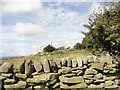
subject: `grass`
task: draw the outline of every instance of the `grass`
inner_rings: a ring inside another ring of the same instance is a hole
[[[1,63],[6,62],[8,62],[13,63],[13,64],[22,62],[24,60],[30,59],[34,61],[35,60],[41,60],[45,58],[49,59],[50,60],[56,60],[58,58],[64,58],[68,57],[73,58],[80,57],[84,57],[89,55],[93,55],[92,54],[90,50],[76,50],[72,51],[55,51],[46,55],[40,55],[42,56],[36,55],[26,56],[18,58],[8,59],[4,60],[0,60]]]

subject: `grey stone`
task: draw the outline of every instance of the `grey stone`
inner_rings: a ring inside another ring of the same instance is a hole
[[[69,57],[67,60],[67,67],[71,67],[72,65],[72,61]]]
[[[35,82],[33,78],[27,78],[26,82],[30,84],[34,84]]]
[[[90,80],[93,80],[95,78],[93,76],[95,75],[83,75],[83,78]]]
[[[57,73],[47,73],[49,74],[44,74],[46,75],[46,79],[49,80],[57,79],[59,76],[59,74]]]
[[[104,66],[104,63],[93,63],[90,68],[92,68],[98,70],[103,70]]]
[[[67,66],[67,60],[64,58],[61,59],[62,66]]]
[[[70,67],[62,67],[62,69],[59,69],[58,72],[60,74],[66,74],[72,71]]]
[[[108,80],[110,81],[105,81],[105,87],[106,87],[110,86],[114,84],[114,81],[112,81]]]
[[[6,77],[0,76],[0,82],[6,79]]]
[[[85,80],[86,85],[87,84],[91,84],[93,82],[92,78],[91,80]]]
[[[102,83],[106,81],[103,79],[97,79],[93,82],[96,83]]]
[[[91,84],[87,87],[90,88],[97,88],[97,85]]]
[[[15,83],[15,79],[6,79],[5,81],[4,79],[4,84],[11,84]]]
[[[61,82],[60,83],[60,88],[62,89],[66,89],[70,88],[68,85]]]
[[[118,85],[111,85],[113,86],[104,87],[107,89],[117,89],[118,87]]]
[[[85,58],[83,58],[83,64],[86,65],[88,64],[88,60]]]
[[[79,88],[82,89],[87,88],[87,84],[83,82],[84,83],[76,84],[69,87],[71,88],[75,88],[75,89]]]
[[[28,76],[32,74],[34,70],[33,65],[31,60],[27,60],[25,63],[25,74]]]
[[[57,66],[55,62],[53,61],[55,60],[49,60],[51,72],[55,72],[56,74],[57,70]]]
[[[16,85],[15,83],[15,88],[26,88],[27,83],[24,81],[19,81]]]
[[[103,75],[100,73],[99,73],[93,77],[96,79],[100,79],[103,78]]]
[[[60,83],[57,83],[51,87],[54,89],[60,86]]]
[[[74,77],[76,76],[69,78],[62,76],[60,76],[59,78],[61,82],[65,83],[69,83],[73,84],[77,83],[75,84],[79,83],[84,82],[84,80],[82,76],[78,76]]]
[[[4,85],[4,88],[9,90],[10,89],[14,89],[15,87],[15,85],[13,84],[9,84],[11,85]]]
[[[13,74],[11,73],[7,73],[9,74],[2,73],[2,75],[1,76],[9,78],[12,77]]]
[[[34,60],[34,67],[37,72],[43,71],[42,70],[42,65],[40,61]]]
[[[95,70],[96,69],[90,68],[86,70],[85,73],[87,75],[91,75],[89,74],[95,75],[99,72]]]
[[[76,59],[72,59],[72,67],[75,68],[77,67],[77,63],[78,64]]]
[[[44,71],[45,73],[49,73],[50,72],[50,68],[49,61],[46,59],[45,59],[41,61],[43,66]]]
[[[66,77],[72,77],[77,75],[75,74],[70,74],[72,73],[68,74],[62,75]]]
[[[26,74],[16,73],[16,75],[15,76],[22,80],[26,80],[27,76]]]
[[[3,63],[0,67],[0,72],[5,73],[11,73],[13,68],[13,64],[9,63],[10,62],[7,62]]]
[[[115,84],[120,85],[120,79],[116,79],[115,82]]]
[[[56,60],[55,61],[55,62],[58,68],[61,68],[61,61],[62,60],[58,59]]]
[[[111,65],[107,65],[103,68],[106,70],[110,70],[116,67],[116,64],[109,64]]]
[[[78,67],[82,67],[83,65],[82,58],[78,58],[77,60],[78,64]]]

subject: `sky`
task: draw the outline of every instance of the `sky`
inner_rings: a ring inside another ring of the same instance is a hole
[[[72,46],[76,44],[74,43],[81,42],[84,37],[84,35],[80,33],[82,31],[87,32],[88,30],[83,25],[88,23],[88,18],[90,14],[94,12],[98,12],[98,7],[100,6],[100,2],[93,1],[95,2],[89,1],[89,2],[84,0],[73,2],[72,0],[71,2],[66,0],[66,2],[63,0],[58,0],[51,2],[52,1],[30,0],[1,0],[0,3],[0,29],[1,27],[0,36],[0,54],[2,57],[9,56],[23,56],[35,54],[43,49],[46,45],[51,44],[56,47],[67,46]]]

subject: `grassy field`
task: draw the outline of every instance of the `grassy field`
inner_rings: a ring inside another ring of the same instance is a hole
[[[22,62],[24,60],[29,60],[27,59],[36,60],[41,60],[45,58],[49,59],[50,60],[56,60],[58,58],[64,58],[68,57],[73,58],[80,57],[84,57],[89,55],[93,55],[92,54],[90,50],[76,50],[72,51],[57,51],[44,55],[36,55],[26,56],[18,58],[8,59],[4,60],[0,60],[1,63],[6,62],[8,62],[13,63],[13,64]]]

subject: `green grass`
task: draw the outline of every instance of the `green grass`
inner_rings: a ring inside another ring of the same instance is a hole
[[[80,57],[84,57],[89,55],[93,55],[92,54],[90,50],[76,50],[72,51],[55,51],[46,55],[39,56],[39,55],[26,56],[18,58],[3,60],[1,61],[3,62],[7,62],[5,61],[13,63],[18,63],[19,62],[20,64],[21,61],[29,59],[34,60],[41,60],[45,58],[49,59],[50,60],[56,60],[58,58],[64,58],[68,57],[73,58]]]

